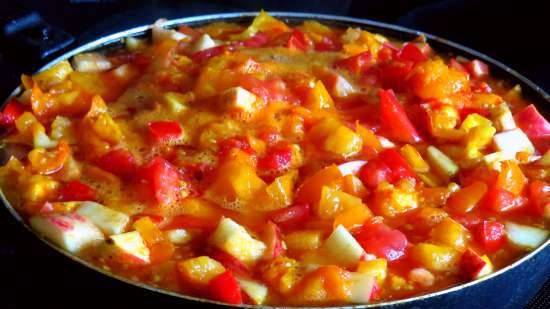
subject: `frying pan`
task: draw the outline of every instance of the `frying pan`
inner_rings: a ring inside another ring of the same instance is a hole
[[[545,243],[508,266],[480,279],[439,291],[410,298],[363,305],[345,306],[340,308],[371,308],[375,307],[386,308],[479,308],[489,305],[495,308],[502,308],[522,294],[535,294],[529,287],[539,287],[550,275],[550,238]],[[520,85],[524,96],[533,102],[547,118],[550,114],[550,96],[539,87],[509,67],[485,55],[458,44],[436,36],[394,25],[369,20],[329,15],[304,13],[272,12],[269,14],[292,25],[307,20],[316,20],[331,26],[342,27],[358,27],[401,40],[411,40],[419,35],[424,35],[433,49],[440,53],[479,59],[490,65],[492,74],[511,83]],[[0,194],[0,200],[15,220],[54,250],[64,255],[68,258],[108,277],[157,293],[159,297],[169,297],[183,305],[226,306],[226,304],[163,290],[113,274],[57,247],[34,231],[6,199],[2,191]],[[122,39],[127,36],[142,37],[150,37],[151,25],[145,25],[106,36],[68,51],[42,66],[39,71],[47,69],[62,60],[68,59],[77,54],[84,52],[103,50],[122,46]],[[204,15],[170,20],[165,23],[165,27],[176,27],[182,24],[197,26],[219,21],[242,23],[249,23],[258,13],[247,12]],[[12,96],[21,93],[21,86],[12,91]],[[245,308],[254,308],[260,306],[248,305],[241,305]]]

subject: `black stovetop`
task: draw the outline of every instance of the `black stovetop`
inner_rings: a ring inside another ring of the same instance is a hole
[[[160,1],[80,0],[51,1],[31,0],[3,0],[0,10],[0,20],[3,24],[8,17],[24,15],[33,11],[54,29],[65,31],[66,37],[60,38],[75,46],[113,32],[149,23],[160,17],[171,18],[232,11],[256,11],[262,8],[271,11],[287,11],[312,12],[366,18],[392,23],[438,35],[482,52],[508,65],[550,92],[550,46],[544,42],[547,28],[541,28],[547,17],[545,6],[538,1],[522,1],[511,6],[495,1],[429,1],[386,0],[370,1],[340,0],[330,1],[268,1],[223,0],[213,1]],[[4,208],[0,206],[0,281],[0,308],[25,308],[42,304],[48,307],[68,308],[77,306],[110,308],[115,307],[178,307],[177,302],[103,277],[73,262],[47,247],[14,221]],[[6,97],[18,83],[19,74],[23,72],[30,73],[39,67],[45,60],[21,46],[8,44],[0,40],[0,97]],[[524,308],[531,298],[531,308],[549,308],[550,288],[548,283],[539,293],[539,297],[533,298],[548,273],[548,267],[541,273],[534,272],[531,279],[538,284],[517,289],[519,295],[499,295],[499,291],[495,291],[495,305],[500,308]],[[477,300],[473,302],[466,302],[464,308],[483,308],[492,302]]]

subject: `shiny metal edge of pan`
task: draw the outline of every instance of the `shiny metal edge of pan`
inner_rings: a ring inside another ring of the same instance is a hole
[[[364,19],[322,14],[281,12],[270,12],[269,14],[290,23],[306,20],[317,20],[333,26],[347,27],[354,26],[380,33],[396,39],[410,39],[423,34],[439,53],[443,48],[454,54],[482,60],[490,65],[492,69],[498,69],[497,75],[501,75],[505,81],[512,79],[517,83],[522,84],[522,89],[547,116],[550,110],[550,95],[534,83],[506,65],[472,49],[434,35],[391,24]],[[29,231],[50,247],[72,260],[106,276],[150,291],[179,298],[187,301],[231,307],[235,306],[207,299],[177,293],[148,285],[107,271],[85,260],[58,247],[33,230],[7,200],[4,194],[0,189],[0,199],[13,217]],[[513,263],[491,274],[479,279],[438,291],[403,299],[359,305],[353,305],[337,306],[337,308],[379,308],[408,305],[415,306],[414,302],[423,301],[474,286],[480,283],[487,281],[508,271],[527,261],[550,245],[550,238],[534,250],[528,253]],[[145,25],[108,35],[80,46],[69,51],[42,66],[39,71],[46,70],[61,60],[66,60],[79,53],[92,50],[98,50],[115,45],[125,37],[132,36],[146,36],[150,31],[153,25]],[[169,20],[164,23],[165,27],[171,28],[182,24],[191,25],[200,25],[218,21],[235,22],[245,22],[256,16],[259,12],[237,12],[194,16]],[[237,307],[246,308],[267,308],[264,306],[243,304]],[[21,90],[20,85],[9,96],[17,95]],[[296,308],[283,306],[271,306],[270,308]],[[310,308],[327,308],[325,307],[306,307]]]

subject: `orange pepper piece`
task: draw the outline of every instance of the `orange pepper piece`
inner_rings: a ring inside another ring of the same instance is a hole
[[[501,167],[501,171],[498,175],[496,185],[501,188],[511,192],[517,195],[521,194],[526,185],[528,181],[519,167],[514,161],[504,161]]]
[[[447,201],[447,206],[452,212],[462,214],[469,212],[475,208],[476,206],[485,195],[488,189],[488,185],[481,181],[476,181],[468,186],[464,187],[449,197]]]

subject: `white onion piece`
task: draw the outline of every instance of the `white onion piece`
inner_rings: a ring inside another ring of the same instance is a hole
[[[165,22],[166,24],[166,19],[158,19],[153,25],[152,30],[152,34],[153,42],[159,42],[167,39],[171,39],[177,41],[187,38],[188,38],[188,36],[180,32],[176,31],[172,29],[165,29],[164,26]]]
[[[368,162],[364,160],[354,160],[356,161],[351,161],[338,165],[338,168],[342,176],[351,175],[356,175],[362,167],[363,166]]]

